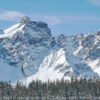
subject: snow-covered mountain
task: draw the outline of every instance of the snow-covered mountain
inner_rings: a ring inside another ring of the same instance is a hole
[[[99,51],[100,53],[100,32],[95,33],[97,34],[89,33],[85,34],[87,35],[79,34],[71,36],[67,36],[63,34],[60,34],[62,35],[56,37],[52,36],[50,29],[49,29],[47,24],[43,22],[38,22],[32,21],[27,17],[26,16],[21,18],[20,22],[18,24],[14,25],[9,28],[5,30],[0,30],[0,80],[9,81],[15,82],[17,80],[21,80],[27,83],[31,82],[33,80],[40,79],[38,80],[46,81],[50,80],[53,81],[58,79],[62,79],[62,78],[70,80],[71,76],[79,78],[82,77],[82,78],[87,77],[85,78],[94,77],[98,77],[100,76],[99,71],[100,73],[100,63],[99,65],[100,56]]]

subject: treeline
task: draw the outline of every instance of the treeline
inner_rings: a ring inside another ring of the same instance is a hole
[[[100,98],[100,79],[92,78],[94,79],[79,79],[81,80],[73,79],[72,77],[71,82],[67,81],[65,81],[62,79],[61,81],[57,80],[56,82],[50,82],[44,83],[40,81],[34,81],[27,86],[26,86],[19,82],[17,82],[16,86],[13,87],[10,83],[9,81],[9,83],[5,82],[0,82],[0,100],[96,100],[100,99],[99,96]]]

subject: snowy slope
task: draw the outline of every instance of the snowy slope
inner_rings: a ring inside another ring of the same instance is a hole
[[[85,62],[90,66],[91,66],[91,67],[95,73],[96,72],[100,77],[100,59],[96,59],[98,60],[90,61]]]
[[[74,77],[81,78],[79,77],[83,78],[98,77],[98,74],[93,72],[93,71],[90,66],[87,65],[87,64],[77,57],[76,57],[73,55],[66,54],[65,50],[62,48],[56,51],[52,51],[49,56],[46,57],[43,62],[40,66],[39,70],[36,74],[29,77],[25,80],[23,80],[26,85],[30,83],[31,82],[33,81],[31,80],[38,80],[36,79],[43,81],[43,82],[47,82],[48,80],[51,81],[61,80],[62,78],[66,80],[70,80],[72,76]]]
[[[66,64],[65,51],[64,53],[63,49],[59,49],[61,50],[51,52],[51,54],[45,58],[43,62],[40,66],[39,70],[36,74],[31,76],[26,79],[28,80],[25,80],[26,85],[27,84],[31,82],[33,80],[39,79],[40,80],[45,82],[49,80],[52,81],[59,79],[59,80],[63,78],[71,79],[70,78],[69,76],[64,77],[64,75],[65,71],[62,72],[61,70],[63,69]],[[72,71],[71,67],[70,69],[69,67],[69,71]]]
[[[22,32],[25,25],[23,23],[23,25],[19,23],[17,24],[16,24],[9,28],[5,30],[4,29],[4,34],[0,34],[0,38],[3,38],[12,37],[16,32],[21,31]]]

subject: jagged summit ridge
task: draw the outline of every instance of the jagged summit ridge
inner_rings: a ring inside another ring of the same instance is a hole
[[[31,21],[29,17],[27,16],[23,16],[19,22],[19,23],[24,24],[30,24],[35,25],[39,27],[49,27],[47,26],[49,25],[44,22],[40,21],[36,22],[37,21]]]
[[[0,31],[0,33],[3,33],[1,34],[0,34],[0,38],[11,38],[15,35],[20,32],[21,33],[29,35],[33,37],[40,37],[38,36],[42,37],[51,36],[51,34],[50,29],[49,29],[47,24],[43,22],[38,21],[40,22],[32,21],[31,21],[29,17],[25,16],[23,17],[22,17],[19,23],[14,25],[7,29],[3,30]]]

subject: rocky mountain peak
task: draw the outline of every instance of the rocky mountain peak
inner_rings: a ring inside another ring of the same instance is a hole
[[[30,22],[30,18],[26,16],[25,16],[21,18],[20,23],[23,24],[29,24]]]

